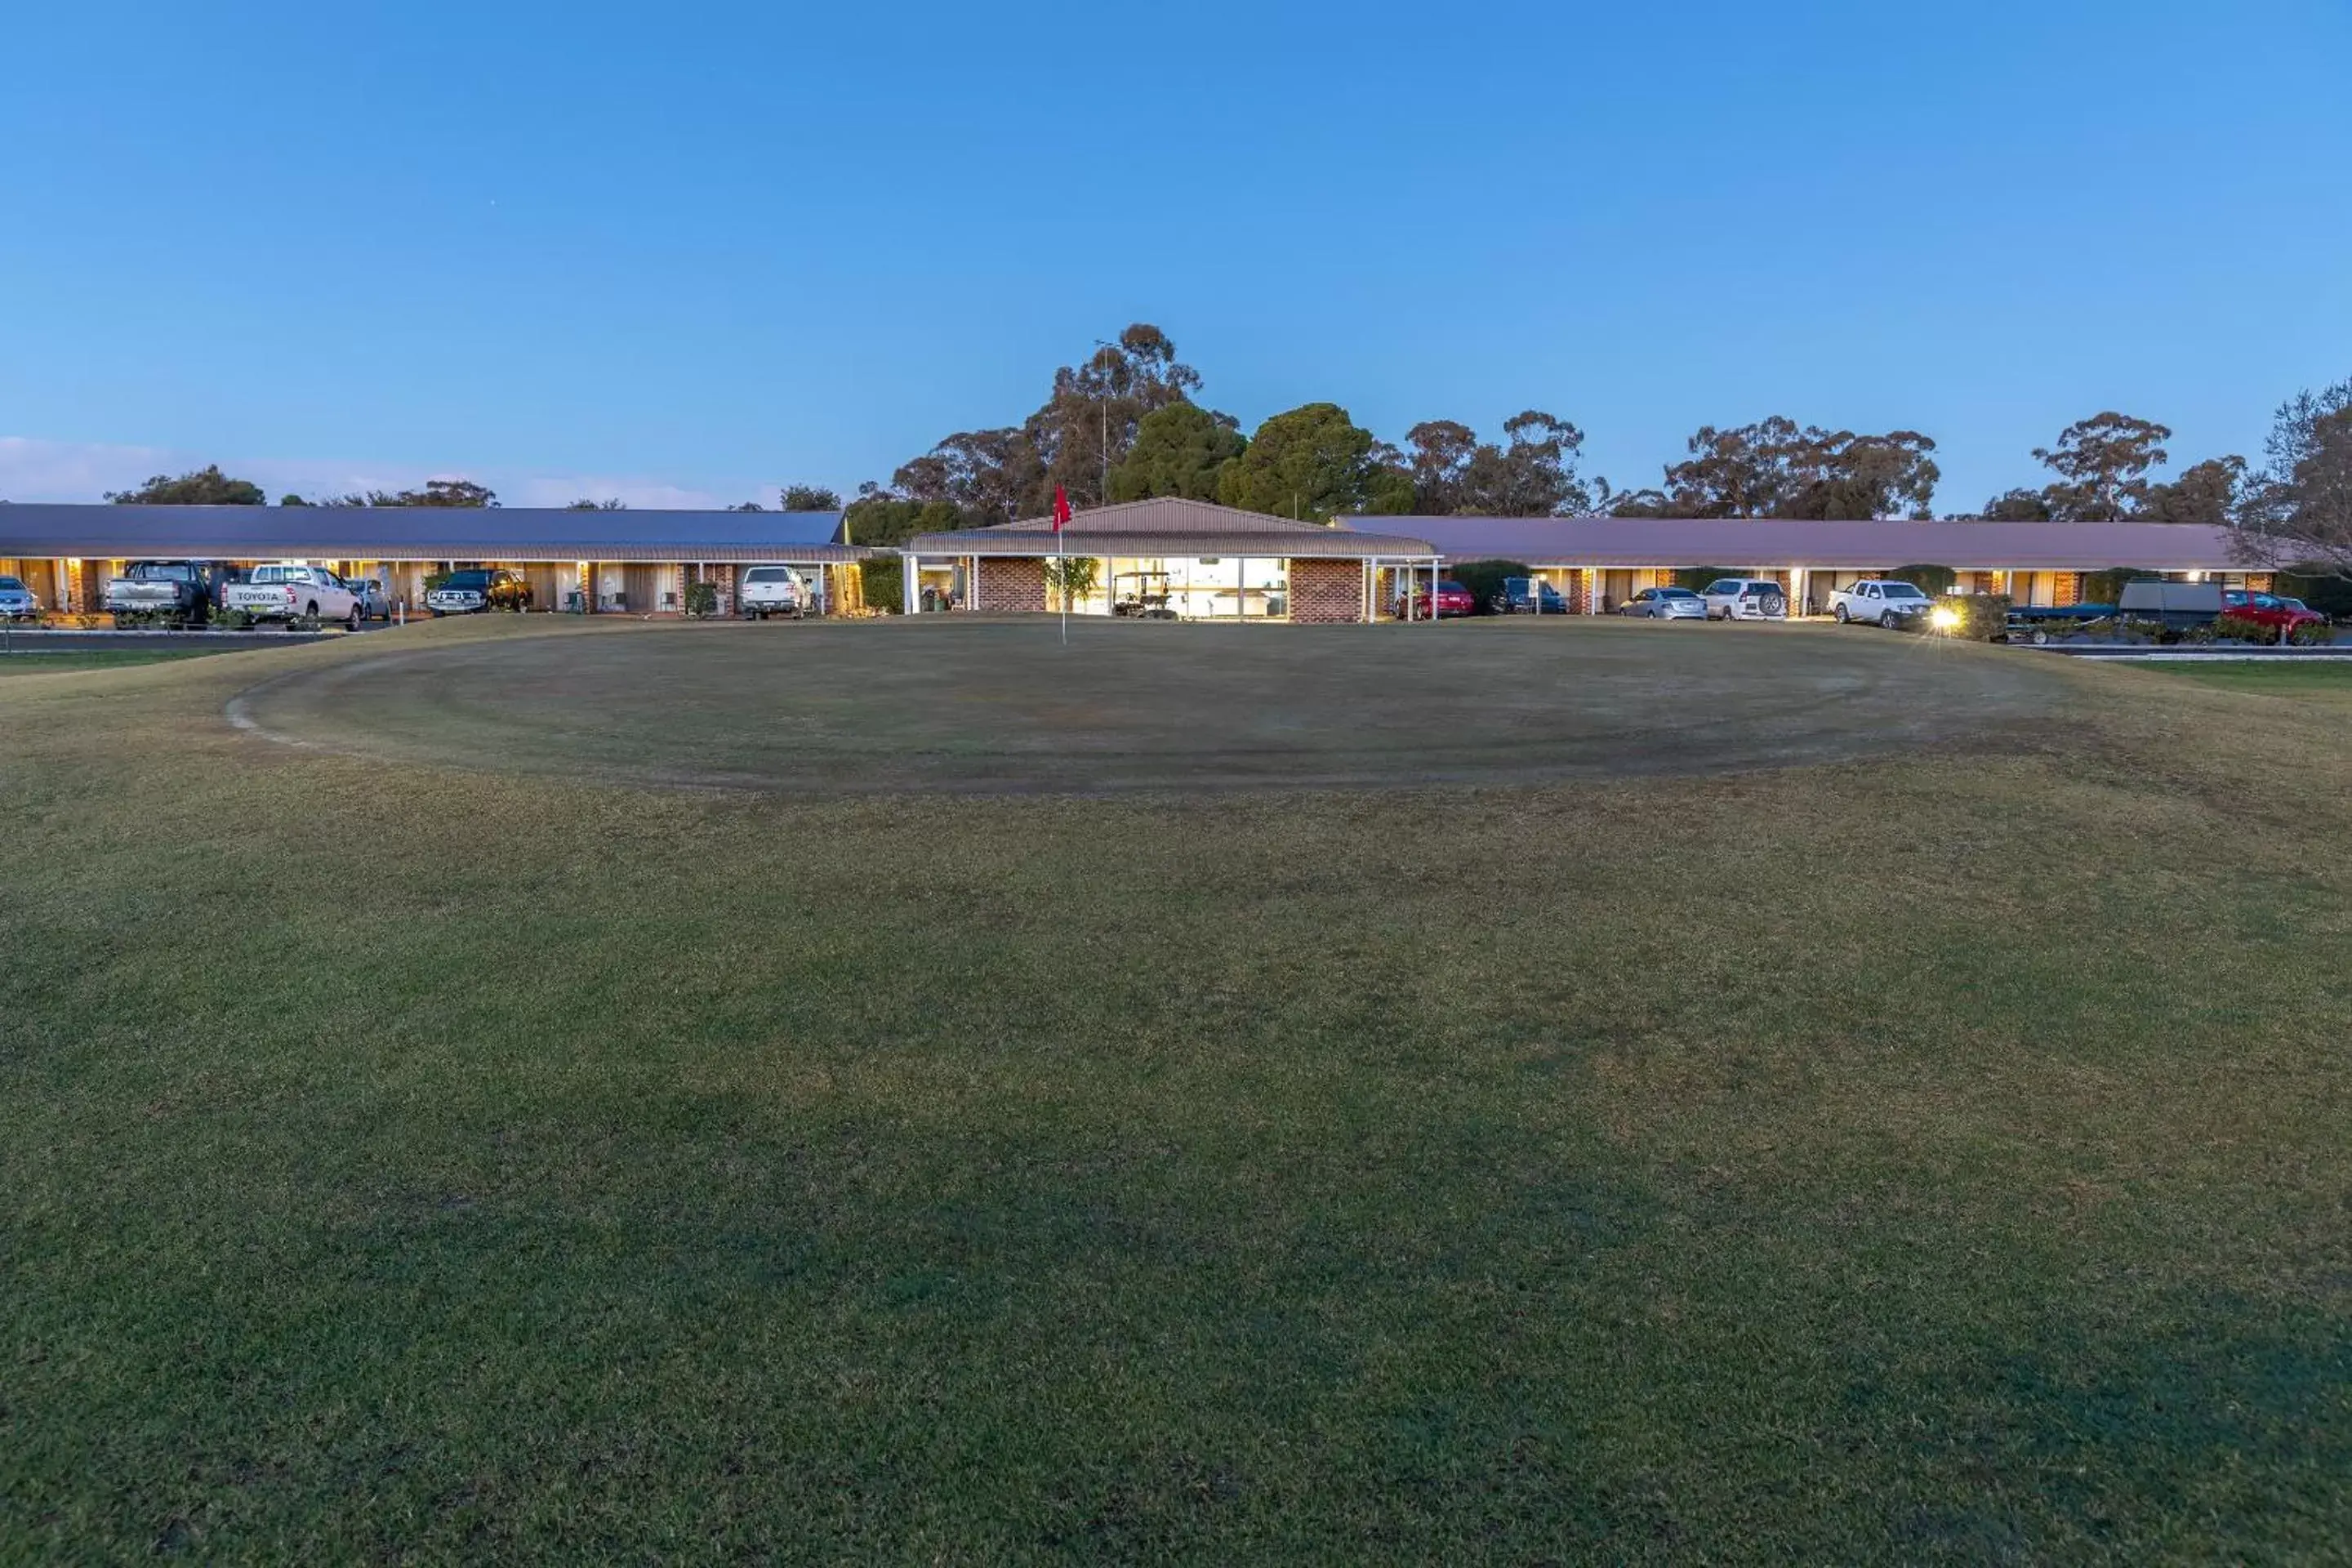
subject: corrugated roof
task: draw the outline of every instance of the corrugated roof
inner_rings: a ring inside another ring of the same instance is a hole
[[[1300,521],[1196,500],[1159,498],[1076,511],[1055,544],[1050,518],[1027,519],[992,527],[919,535],[901,547],[908,553],[929,555],[1034,556],[1054,552],[1149,558],[1187,557],[1363,558],[1373,556],[1426,557],[1435,552],[1430,542],[1418,538]]]
[[[1502,559],[1545,566],[1655,567],[1678,566],[1781,567],[1869,570],[1927,563],[1959,569],[2095,570],[2119,565],[2171,570],[2224,570],[2242,564],[2231,552],[2231,531],[2196,525],[2126,522],[1840,521],[1620,518],[1500,518],[1452,516],[1373,519],[1381,523],[1412,527],[1451,561]]]
[[[766,560],[807,562],[855,560],[871,552],[835,544],[841,513],[624,510],[587,511],[563,509],[304,508],[299,507],[0,504],[0,558],[79,558],[409,560],[742,562]]]

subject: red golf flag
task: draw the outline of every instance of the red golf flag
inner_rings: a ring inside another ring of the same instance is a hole
[[[1064,488],[1058,484],[1055,492],[1053,516],[1053,531],[1059,533],[1071,518],[1072,510]]]

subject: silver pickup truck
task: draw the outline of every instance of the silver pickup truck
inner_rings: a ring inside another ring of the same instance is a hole
[[[209,563],[142,561],[130,563],[122,574],[110,579],[103,593],[103,607],[121,623],[192,626],[203,624],[209,616],[221,573]]]
[[[352,631],[360,629],[360,598],[331,572],[323,567],[287,562],[256,567],[247,581],[231,584],[224,591],[223,607],[231,613],[241,613],[257,622],[278,621],[285,624],[341,622]]]

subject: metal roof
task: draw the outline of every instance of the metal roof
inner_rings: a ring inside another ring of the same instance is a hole
[[[2244,564],[2231,550],[2232,531],[2199,525],[2128,522],[1822,521],[1759,519],[1510,518],[1449,516],[1375,520],[1412,526],[1451,561],[1498,559],[1541,566],[1633,567],[1704,566],[1873,570],[1930,563],[1962,570],[2095,570],[2125,565],[2166,570],[2226,570]]]
[[[835,543],[841,513],[702,510],[211,506],[0,504],[0,558],[79,558],[567,561],[698,563],[770,561],[810,563],[860,560],[872,552]]]
[[[1286,519],[1196,500],[1160,498],[1076,511],[1056,542],[1050,518],[1026,519],[986,528],[919,535],[901,546],[908,554],[1034,557],[1055,552],[1129,557],[1426,558],[1436,552],[1428,540]]]

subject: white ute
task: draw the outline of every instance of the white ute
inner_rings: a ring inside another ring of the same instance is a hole
[[[338,577],[326,568],[288,562],[256,567],[247,581],[229,584],[223,595],[226,610],[246,614],[257,621],[341,622],[352,631],[360,629],[360,598]]]
[[[1933,600],[1915,584],[1903,581],[1865,579],[1832,592],[1831,598],[1832,617],[1840,624],[1858,621],[1887,628],[1896,627],[1932,610]]]
[[[813,605],[808,584],[788,565],[753,565],[744,572],[739,589],[738,610],[746,618],[766,619],[777,615],[801,619]]]

